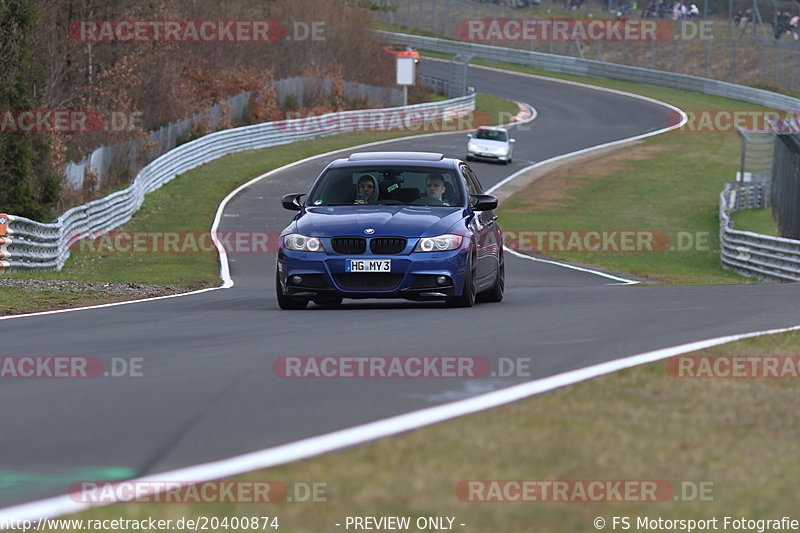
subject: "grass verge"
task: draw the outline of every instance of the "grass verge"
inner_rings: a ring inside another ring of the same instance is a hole
[[[738,230],[755,232],[772,236],[780,236],[772,216],[770,207],[760,209],[748,209],[737,211],[733,213],[734,228]]]
[[[131,221],[118,229],[132,233],[183,232],[208,232],[219,204],[229,191],[263,173],[303,158],[359,144],[408,136],[416,131],[391,131],[387,132],[362,132],[325,137],[226,156],[185,173],[147,196],[143,205]],[[113,251],[99,244],[85,243],[75,245],[70,258],[60,272],[21,272],[4,275],[11,278],[51,280],[78,280],[82,282],[131,283],[177,287],[191,290],[219,285],[217,254],[215,249],[196,253],[137,253]],[[0,292],[0,313],[11,314],[48,308],[63,308],[119,301],[118,297],[103,292],[78,295],[71,291],[53,290],[42,293],[38,291],[4,291]],[[507,100],[481,94],[477,96],[475,118],[494,123],[518,112],[516,104]],[[415,133],[425,133],[452,129],[454,123],[441,125],[433,124],[419,128]]]
[[[89,305],[97,305],[129,300],[131,296],[115,296],[103,291],[86,291],[74,292],[62,289],[30,290],[13,287],[3,287],[0,297],[0,316],[14,314],[29,313]]]
[[[127,504],[95,509],[75,516],[94,519],[154,517],[168,519],[202,516],[228,517],[262,515],[279,516],[281,532],[334,530],[348,516],[451,516],[468,531],[536,532],[592,531],[595,517],[605,518],[609,530],[613,516],[643,517],[673,519],[707,519],[726,516],[762,519],[796,515],[797,479],[800,467],[793,459],[800,451],[800,421],[796,414],[797,379],[680,379],[668,374],[665,361],[629,369],[505,406],[293,464],[253,472],[235,479],[242,481],[279,481],[292,488],[292,482],[325,484],[326,500],[314,503],[244,504]],[[455,490],[461,480],[522,480],[635,480],[668,481],[678,493],[662,502],[539,502],[496,503],[461,501]],[[800,356],[800,333],[786,333],[727,344],[691,354],[707,356]]]

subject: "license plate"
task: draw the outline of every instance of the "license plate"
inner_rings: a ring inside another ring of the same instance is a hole
[[[371,260],[351,259],[347,259],[345,265],[346,272],[391,272],[391,259]]]

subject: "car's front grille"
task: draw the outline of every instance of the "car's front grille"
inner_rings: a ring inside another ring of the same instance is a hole
[[[345,290],[393,290],[402,280],[404,274],[382,273],[340,273],[335,275],[335,279],[338,285]]]
[[[330,240],[334,251],[340,254],[363,254],[366,249],[366,239],[362,237],[335,237]]]
[[[370,240],[370,248],[373,253],[381,255],[397,254],[401,252],[405,249],[407,242],[407,238],[393,237],[377,237]]]

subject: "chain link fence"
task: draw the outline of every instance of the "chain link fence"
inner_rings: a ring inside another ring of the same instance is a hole
[[[705,77],[741,84],[766,87],[794,92],[800,91],[800,41],[785,31],[777,40],[769,20],[760,20],[741,26],[719,21],[711,22],[698,18],[690,21],[675,21],[673,38],[645,42],[628,40],[615,41],[576,41],[558,42],[551,40],[479,41],[484,44],[522,49]],[[423,33],[453,39],[458,38],[459,23],[471,19],[519,19],[534,18],[531,11],[494,3],[465,0],[380,0],[382,10],[375,10],[375,16],[385,22]],[[639,0],[637,9],[629,8],[634,2],[627,0],[605,0],[598,2],[544,0],[538,4],[541,17],[575,17],[588,19],[613,17],[617,10],[623,9],[627,18],[645,18],[648,0]],[[663,22],[671,21],[672,9]],[[800,4],[791,10],[800,11]],[[566,11],[566,6],[577,8]]]
[[[468,94],[470,90],[468,79],[468,73],[469,63],[474,56],[470,54],[457,54],[451,61],[449,75],[447,79],[425,74],[417,74],[422,85],[436,93],[444,95],[450,98],[454,98]]]
[[[736,129],[741,139],[741,155],[740,170],[737,175],[737,182],[750,182],[769,183],[772,176],[773,154],[773,133],[763,131],[751,131]]]
[[[254,92],[247,91],[236,95],[182,120],[167,125],[150,133],[143,139],[134,139],[121,143],[99,147],[79,162],[67,162],[65,170],[66,182],[69,187],[76,190],[83,189],[88,175],[93,177],[93,186],[99,186],[111,175],[134,175],[141,167],[179,145],[205,133],[232,126],[226,124],[238,122],[246,113]],[[296,77],[274,81],[271,85],[280,104],[285,104],[291,95],[292,107],[302,108],[306,102],[330,95],[332,91],[332,80],[323,78]],[[377,87],[355,82],[345,81],[343,85],[344,98],[364,100],[372,107],[391,107],[403,105],[403,91],[389,87]]]
[[[774,142],[773,173],[771,197],[773,216],[781,236],[793,239],[800,239],[800,134],[776,134]]]
[[[740,169],[736,177],[736,183],[728,184],[729,188],[743,185],[738,194],[731,197],[731,209],[735,210],[767,207],[769,203],[772,177],[774,136],[772,132],[758,131],[751,131],[736,129],[741,138],[741,154]]]

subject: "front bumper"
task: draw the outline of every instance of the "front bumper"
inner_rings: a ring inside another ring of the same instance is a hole
[[[383,256],[364,254],[348,256],[323,253],[299,252],[280,249],[277,260],[278,276],[284,293],[299,299],[321,299],[338,296],[346,298],[403,298],[411,300],[438,300],[460,295],[464,283],[467,248],[445,252],[413,253],[406,255]],[[362,259],[392,259],[391,273],[345,273],[345,259]],[[445,277],[445,282],[441,283],[440,277]]]
[[[496,161],[509,161],[509,154],[501,154],[484,151],[476,150],[468,150],[467,153],[469,157],[476,159]]]

